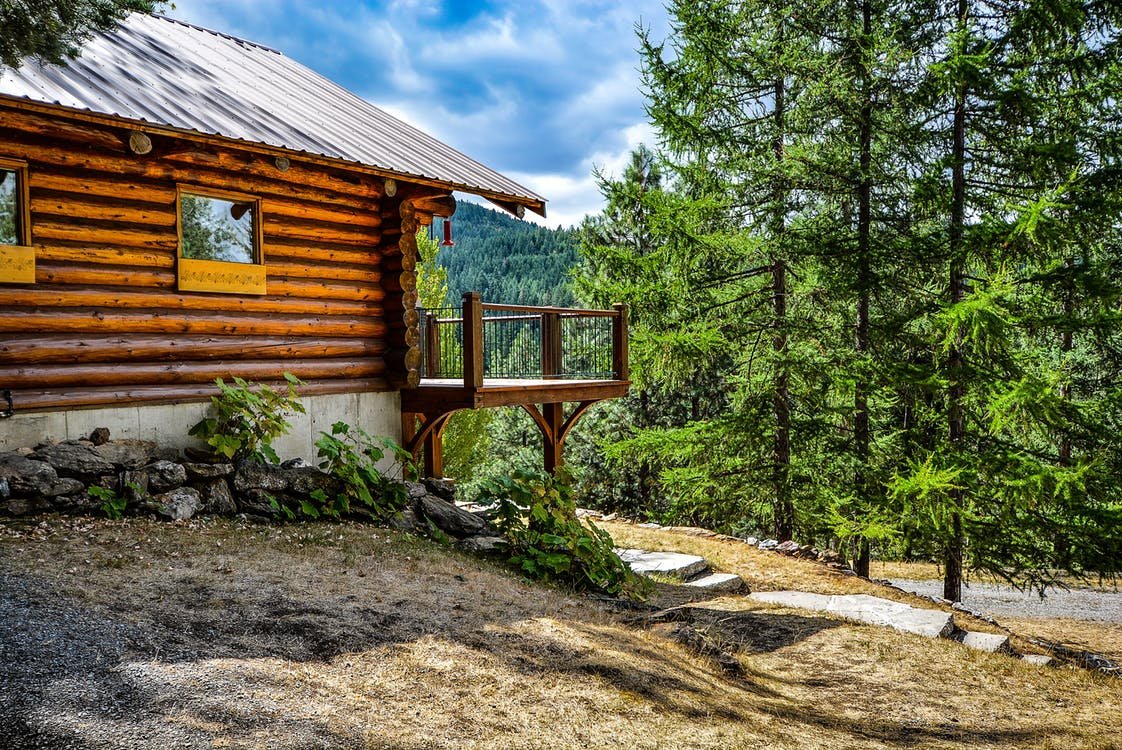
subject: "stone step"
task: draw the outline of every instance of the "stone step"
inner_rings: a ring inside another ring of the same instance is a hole
[[[749,595],[754,600],[784,606],[824,612],[846,619],[864,623],[884,626],[930,638],[949,637],[954,629],[952,614],[941,610],[921,609],[890,600],[863,594],[853,595],[827,595],[793,591],[772,592],[759,592]]]
[[[1054,662],[1053,657],[1042,654],[1022,654],[1020,657],[1021,660],[1027,663],[1038,666],[1051,666]]]
[[[710,573],[699,578],[685,582],[686,586],[704,589],[712,591],[733,593],[741,591],[747,587],[739,575],[728,573]]]
[[[659,552],[636,549],[617,549],[616,553],[629,565],[633,572],[643,575],[660,575],[684,581],[695,578],[708,570],[708,563],[700,556],[669,552]]]
[[[958,640],[966,646],[979,650],[992,653],[1001,653],[1012,654],[1012,649],[1009,636],[999,634],[965,631]]]

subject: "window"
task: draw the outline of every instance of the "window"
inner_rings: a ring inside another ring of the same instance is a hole
[[[30,223],[26,164],[0,159],[0,283],[35,283],[35,254],[30,242]]]
[[[178,276],[179,290],[249,294],[266,294],[266,277],[261,255],[260,201],[255,197],[224,193],[196,192],[190,188],[181,187],[179,193],[179,226],[180,246]]]

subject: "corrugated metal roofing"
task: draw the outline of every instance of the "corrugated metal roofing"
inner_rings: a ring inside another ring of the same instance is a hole
[[[45,65],[28,59],[20,69],[2,68],[0,93],[51,104],[341,159],[408,176],[423,177],[467,192],[504,197],[532,208],[544,208],[542,197],[395,117],[273,49],[164,17],[132,14],[113,31],[97,34],[67,66]]]

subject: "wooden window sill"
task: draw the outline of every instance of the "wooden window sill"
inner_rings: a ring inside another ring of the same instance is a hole
[[[36,259],[35,250],[32,246],[16,245],[0,245],[0,283],[34,284],[36,280]]]
[[[184,258],[180,257],[178,263],[178,287],[180,291],[210,292],[254,295],[266,295],[266,267],[262,264],[253,264]]]

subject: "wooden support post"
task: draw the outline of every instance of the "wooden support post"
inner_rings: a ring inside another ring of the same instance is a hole
[[[436,315],[430,312],[425,315],[424,367],[424,374],[430,378],[439,377],[441,370],[438,319]]]
[[[441,422],[427,434],[424,440],[424,476],[432,478],[442,478],[444,474],[443,467],[443,446],[442,433],[446,418],[441,417]]]
[[[402,411],[402,445],[408,447],[414,439],[417,433],[417,416],[415,413]]]
[[[543,429],[543,443],[544,467],[547,472],[554,473],[563,465],[564,417],[564,403],[547,403],[542,405],[542,415],[548,427],[548,434]]]
[[[615,380],[629,380],[628,325],[628,308],[626,304],[617,303],[612,306],[616,314],[613,320],[613,328],[612,332],[613,342],[612,354],[613,360],[613,372]]]
[[[463,361],[464,383],[465,388],[476,390],[483,385],[483,341],[482,308],[479,292],[464,292],[463,297],[462,317],[463,321]]]
[[[558,377],[562,371],[561,330],[560,314],[548,312],[542,314],[541,327],[542,374],[544,378]]]

